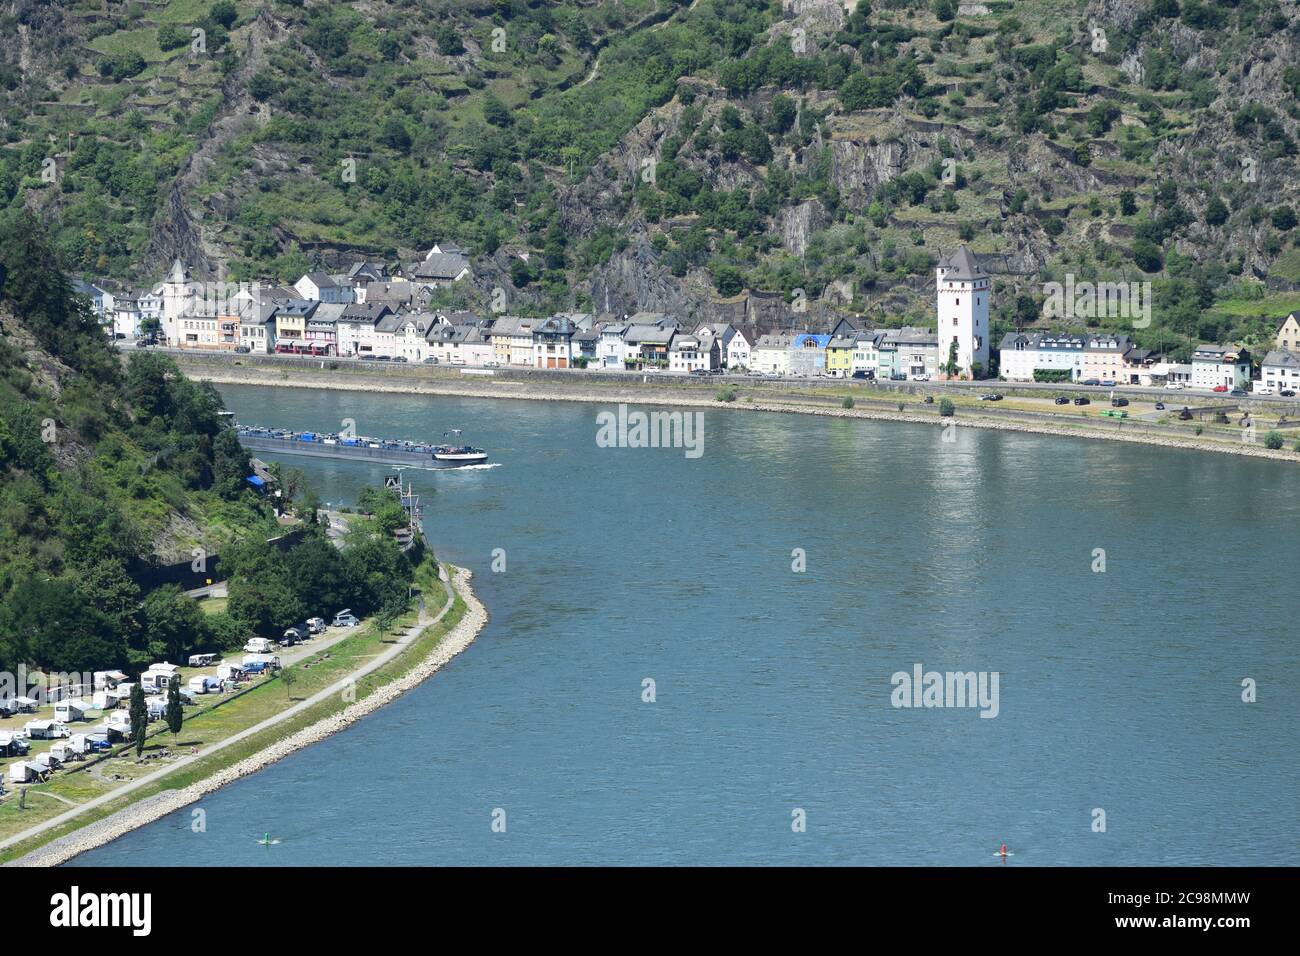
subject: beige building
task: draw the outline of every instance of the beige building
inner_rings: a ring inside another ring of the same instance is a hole
[[[1135,346],[1127,336],[1115,334],[1099,334],[1088,337],[1082,355],[1081,377],[1084,382],[1091,380],[1117,382],[1124,380],[1124,355]]]
[[[1275,345],[1277,350],[1286,351],[1300,351],[1300,311],[1294,311],[1280,321],[1276,335]]]
[[[541,324],[541,320],[516,316],[502,316],[494,321],[491,327],[490,334],[496,360],[503,365],[535,366],[534,339],[534,328]]]

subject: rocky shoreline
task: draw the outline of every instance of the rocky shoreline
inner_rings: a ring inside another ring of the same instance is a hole
[[[339,712],[272,744],[260,752],[183,789],[156,794],[45,845],[12,862],[11,866],[56,866],[79,854],[103,845],[134,829],[177,811],[219,788],[251,774],[305,747],[338,732],[389,703],[427,679],[470,645],[488,621],[487,610],[472,590],[470,570],[459,568],[454,573],[452,601],[458,593],[466,605],[463,616],[438,643],[426,658],[396,679]]]
[[[204,363],[182,368],[192,377],[215,383],[464,397],[581,402],[585,403],[659,405],[707,408],[730,411],[757,411],[943,426],[950,420],[963,427],[1132,443],[1294,462],[1300,462],[1300,454],[1287,449],[1271,450],[1257,444],[1190,437],[1155,435],[1139,431],[1141,423],[1129,423],[1129,432],[1106,426],[1099,421],[1086,424],[1059,424],[1051,421],[1025,422],[959,413],[952,419],[865,407],[849,409],[808,404],[748,400],[727,403],[684,391],[680,386],[670,391],[656,391],[651,387],[581,388],[566,384],[497,383],[485,378],[448,384],[435,380],[396,379],[388,383],[349,375],[349,381],[335,375],[296,371],[288,377],[279,371],[240,368],[217,369]]]

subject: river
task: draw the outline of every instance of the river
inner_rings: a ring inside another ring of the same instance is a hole
[[[360,433],[436,440],[450,426],[489,450],[496,467],[454,472],[405,472],[426,502],[426,532],[444,559],[469,567],[492,620],[469,650],[420,688],[347,730],[203,799],[207,831],[192,833],[188,808],[77,859],[79,865],[618,864],[990,864],[1004,842],[1012,865],[1294,864],[1300,844],[1300,656],[1296,653],[1297,471],[1284,463],[1135,445],[958,428],[951,443],[935,427],[706,409],[702,450],[600,447],[595,405],[222,386],[226,404],[244,421],[325,431],[352,417]],[[997,709],[893,707],[891,674],[923,670],[998,673]],[[290,458],[331,503],[348,502],[386,471],[368,464]],[[1257,703],[1242,701],[1244,679],[1257,682]]]

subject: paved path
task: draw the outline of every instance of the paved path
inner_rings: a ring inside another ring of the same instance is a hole
[[[343,692],[366,675],[384,665],[398,654],[428,627],[437,623],[448,613],[454,603],[451,590],[440,567],[440,581],[447,599],[436,615],[429,617],[425,611],[421,611],[414,629],[399,637],[389,648],[343,678],[283,711],[192,755],[187,755],[172,763],[10,837],[0,841],[0,850],[6,849],[68,822],[91,809],[103,806],[159,780],[174,771],[236,744],[241,741],[290,719],[315,705]],[[303,650],[314,652],[320,650],[319,646]]]

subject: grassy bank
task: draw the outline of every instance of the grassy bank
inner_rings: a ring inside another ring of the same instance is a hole
[[[416,625],[419,612],[411,610],[383,635],[371,622],[332,646],[284,669],[281,674],[232,699],[189,717],[174,743],[165,729],[149,736],[144,754],[159,754],[169,747],[184,752],[198,746],[200,757],[117,799],[111,799],[66,822],[0,850],[0,861],[8,862],[159,795],[196,785],[253,757],[324,720],[339,715],[355,701],[359,703],[420,665],[462,619],[467,603],[453,587],[444,591],[433,559],[417,568],[416,580],[428,600],[430,614],[447,607],[441,619],[429,625],[388,662],[359,678],[347,693],[326,698],[279,722],[205,757],[201,751],[242,732],[346,678],[366,662],[392,648],[396,637]],[[18,808],[18,795],[11,794],[0,807],[0,839],[13,836],[95,798],[110,794],[115,787],[160,769],[159,757],[137,763],[133,746],[114,757],[76,771],[55,774],[49,782],[28,788],[25,811]],[[172,752],[172,761],[183,754]]]

